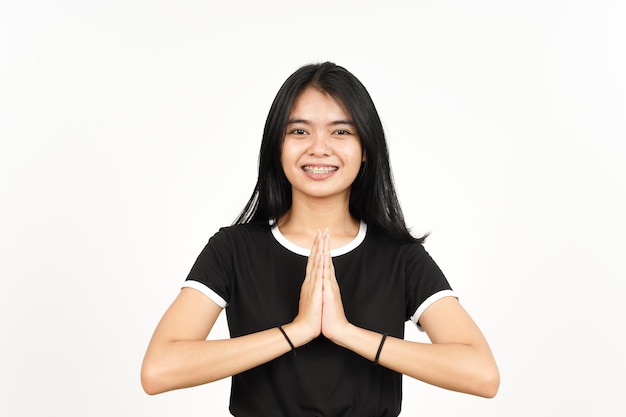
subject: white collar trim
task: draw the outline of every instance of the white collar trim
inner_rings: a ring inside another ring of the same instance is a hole
[[[301,247],[286,239],[279,229],[276,222],[270,222],[272,233],[277,242],[290,251],[303,256],[309,256],[312,249]],[[359,231],[354,239],[342,247],[331,249],[331,257],[339,256],[347,253],[353,250],[361,244],[364,240],[366,235],[367,227],[366,222],[360,221]]]

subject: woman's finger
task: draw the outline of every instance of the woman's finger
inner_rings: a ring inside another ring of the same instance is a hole
[[[321,238],[321,234],[319,229],[314,240],[310,254],[307,261],[306,270],[306,274],[305,279],[314,277],[314,271],[317,267],[319,261],[317,256],[319,252],[319,242]]]

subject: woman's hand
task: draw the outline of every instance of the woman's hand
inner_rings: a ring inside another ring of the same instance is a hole
[[[298,314],[292,324],[303,330],[307,342],[321,335],[322,311],[323,279],[324,270],[323,245],[324,242],[321,230],[317,232],[310,255],[307,262],[305,278],[301,288]]]
[[[342,302],[340,291],[330,253],[329,233],[318,231],[314,241],[310,255],[308,259],[305,278],[301,288],[298,314],[292,324],[303,331],[307,342],[322,334],[332,341],[340,336],[343,330],[349,323],[346,318]]]
[[[349,323],[345,315],[339,287],[336,277],[334,267],[330,253],[330,245],[328,231],[322,235],[323,241],[323,290],[322,313],[322,332],[329,340],[334,340],[342,334],[345,328]]]

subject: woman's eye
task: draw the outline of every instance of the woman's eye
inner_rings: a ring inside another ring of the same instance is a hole
[[[350,132],[346,130],[340,130],[342,129],[335,131],[335,134],[340,135],[345,135],[350,134]]]
[[[306,131],[303,129],[294,129],[292,132],[293,134],[298,135],[302,135],[306,134]]]

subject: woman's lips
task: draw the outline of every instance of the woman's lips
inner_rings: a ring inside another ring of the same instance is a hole
[[[302,169],[306,172],[312,174],[329,174],[334,172],[337,171],[338,167],[334,166],[303,166]]]

